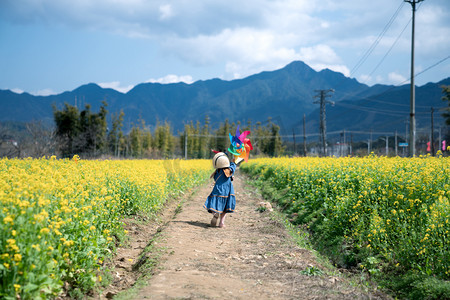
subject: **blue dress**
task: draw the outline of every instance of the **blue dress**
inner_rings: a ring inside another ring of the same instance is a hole
[[[208,197],[204,205],[205,208],[211,213],[224,213],[222,212],[230,213],[234,212],[236,204],[234,189],[231,179],[231,176],[227,178],[223,170],[224,169],[219,169],[214,176],[215,184],[213,189],[211,193]],[[236,163],[230,162],[230,168],[233,176],[236,169]]]

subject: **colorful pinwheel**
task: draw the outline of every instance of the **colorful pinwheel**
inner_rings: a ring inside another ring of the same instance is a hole
[[[241,133],[240,133],[239,129],[239,125],[236,130],[236,135],[232,137],[231,133],[229,134],[230,138],[231,145],[228,149],[228,152],[240,158],[243,158],[246,163],[248,161],[249,153],[253,148],[253,147],[249,138],[246,137],[250,134],[250,131],[245,131]]]

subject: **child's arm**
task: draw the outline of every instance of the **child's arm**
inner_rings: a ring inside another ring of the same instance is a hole
[[[236,162],[236,158],[233,154],[233,157],[231,161],[232,161],[233,165],[228,168],[224,168],[223,170],[225,175],[227,176],[225,177],[231,177],[233,174],[234,170],[236,167],[235,160]],[[234,168],[233,166],[234,164]]]
[[[223,170],[226,177],[230,177],[232,174],[232,172],[230,168],[224,168]]]

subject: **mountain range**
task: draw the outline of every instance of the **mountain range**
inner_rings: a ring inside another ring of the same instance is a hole
[[[143,83],[136,86],[127,93],[123,93],[91,83],[57,95],[43,96],[36,96],[26,93],[18,94],[8,90],[0,90],[0,121],[14,121],[27,122],[33,120],[41,120],[49,124],[53,122],[52,104],[61,109],[65,102],[83,109],[85,104],[90,104],[94,112],[98,110],[103,100],[107,102],[109,112],[114,113],[123,110],[125,114],[123,129],[127,130],[141,118],[149,125],[169,121],[175,133],[182,131],[185,124],[191,121],[204,121],[205,117],[209,116],[212,128],[216,128],[227,119],[231,122],[252,123],[260,122],[265,125],[269,117],[281,127],[283,135],[301,134],[303,127],[303,115],[306,114],[306,131],[311,134],[319,132],[319,106],[315,101],[319,90],[334,89],[327,99],[335,103],[326,105],[327,130],[331,132],[344,130],[356,132],[405,132],[405,123],[409,118],[410,88],[409,84],[399,86],[381,85],[368,86],[337,72],[327,69],[317,72],[301,61],[294,61],[281,69],[259,73],[245,78],[228,81],[217,79],[198,81],[188,84],[182,82],[169,84],[151,83]],[[436,128],[444,124],[438,109],[447,105],[442,100],[442,85],[450,85],[450,76],[437,83],[430,83],[416,88],[416,111],[418,131],[430,128],[430,110],[433,106],[436,110],[434,115]]]

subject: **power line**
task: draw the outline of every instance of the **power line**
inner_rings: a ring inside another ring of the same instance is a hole
[[[386,25],[385,26],[382,31],[377,38],[357,63],[352,69],[350,72],[350,76],[352,76],[367,59],[379,43],[398,15],[401,9],[404,4],[404,2],[402,2]]]
[[[415,78],[416,77],[427,71],[432,68],[440,64],[450,58],[450,55],[448,56],[434,64],[420,72],[415,74]]]
[[[351,98],[355,97],[356,93],[351,94],[347,93],[342,93],[347,97],[342,99],[336,104],[338,105],[350,107],[347,111],[342,112],[341,115],[343,115],[351,111],[350,109],[357,109],[358,105],[346,104],[341,103],[344,101],[352,101]],[[433,68],[447,60],[450,59],[450,55],[433,64],[428,67],[419,73],[415,74],[415,78],[416,77]],[[392,103],[376,99],[367,97],[359,99],[362,101],[367,101],[383,103],[391,105],[406,106],[410,107],[404,104],[400,104]],[[409,81],[409,79],[405,80],[405,81],[391,87],[376,96],[380,96],[389,92],[401,86]],[[424,108],[429,109],[429,106],[415,106],[418,108]],[[386,112],[386,114],[395,114],[395,112]],[[367,110],[368,108],[362,107],[362,110]],[[378,113],[384,113],[383,111]],[[421,113],[423,112],[418,112]]]
[[[389,54],[400,38],[403,34],[406,29],[410,23],[411,21],[411,19],[410,19],[396,39],[388,50],[377,65],[375,67],[372,71],[368,76],[371,77],[373,74],[384,61]],[[402,4],[404,4],[403,2]]]

